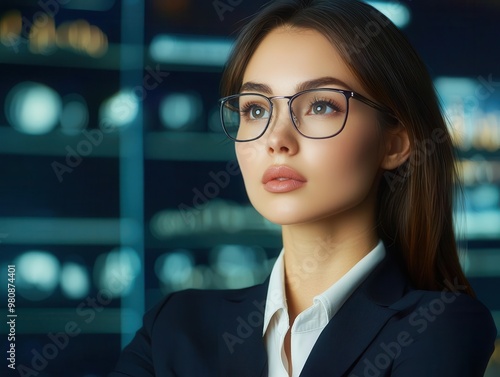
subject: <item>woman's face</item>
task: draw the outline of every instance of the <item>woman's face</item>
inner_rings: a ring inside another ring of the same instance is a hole
[[[374,194],[381,162],[383,158],[380,140],[382,136],[377,119],[377,111],[360,101],[350,99],[348,120],[342,132],[334,137],[326,139],[307,139],[297,132],[290,118],[286,99],[276,99],[270,125],[262,137],[254,141],[236,143],[236,152],[249,198],[254,207],[265,217],[271,221],[283,225],[315,222],[352,213],[361,214],[368,211],[374,212]],[[349,89],[367,96],[334,47],[323,35],[315,30],[280,27],[269,33],[255,51],[244,73],[243,84],[252,88],[250,92],[259,92],[269,97],[294,95],[305,83],[322,78],[333,78],[331,84],[318,84],[323,88]]]

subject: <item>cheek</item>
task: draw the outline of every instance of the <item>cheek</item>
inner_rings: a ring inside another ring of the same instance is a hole
[[[242,175],[246,192],[249,200],[256,209],[262,200],[260,198],[262,194],[260,184],[262,173],[259,169],[263,164],[259,161],[259,157],[262,153],[258,153],[257,141],[244,143],[236,143],[235,146],[236,154]]]
[[[255,153],[252,148],[248,148],[248,143],[235,143],[235,149],[238,162],[241,168],[244,169],[245,166],[248,165],[249,161],[255,158]]]
[[[241,143],[235,143],[235,149],[237,158],[242,174],[245,183],[248,179],[256,174],[255,166],[259,166],[258,161],[257,144],[256,146],[257,141],[253,142]]]
[[[377,170],[380,162],[380,147],[378,135],[371,135],[367,134],[361,135],[350,143],[344,143],[345,148],[341,149],[341,150],[346,157],[346,166],[350,167],[354,170],[359,170],[360,172],[367,171]]]
[[[376,132],[367,132],[350,135],[347,133],[331,140],[330,145],[324,145],[316,149],[317,156],[316,157],[317,161],[324,161],[328,167],[323,172],[323,179],[330,181],[324,183],[330,188],[335,189],[335,187],[342,189],[345,193],[362,191],[365,192],[370,189],[378,172],[381,157],[378,131]]]

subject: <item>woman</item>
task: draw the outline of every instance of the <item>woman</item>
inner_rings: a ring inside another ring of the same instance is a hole
[[[234,291],[187,291],[174,293],[146,314],[143,327],[125,350],[112,376],[431,376],[482,376],[493,349],[496,330],[489,311],[477,301],[459,265],[452,221],[453,187],[456,177],[452,146],[430,79],[420,59],[397,28],[379,12],[358,0],[286,0],[272,2],[243,28],[225,70],[222,83],[221,118],[225,133],[233,139],[249,199],[258,211],[269,220],[282,225],[283,249],[268,280],[262,285]]]

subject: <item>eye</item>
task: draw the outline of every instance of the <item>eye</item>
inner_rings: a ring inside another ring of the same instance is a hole
[[[242,115],[252,120],[256,120],[267,119],[269,116],[269,111],[265,108],[259,105],[255,104],[247,104],[241,110]]]
[[[264,108],[257,106],[253,106],[251,110],[250,111],[250,115],[251,119],[258,119],[265,118],[266,112]]]
[[[339,110],[338,106],[331,102],[322,100],[323,101],[315,101],[311,104],[310,111],[311,115],[323,115],[330,114],[336,112],[340,111]]]

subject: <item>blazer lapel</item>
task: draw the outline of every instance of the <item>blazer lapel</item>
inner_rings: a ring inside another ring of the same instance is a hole
[[[262,284],[242,290],[230,291],[221,304],[219,326],[219,348],[221,375],[226,376],[257,377],[266,377],[268,372],[267,363],[267,355],[262,334],[266,298],[269,279]]]
[[[384,325],[399,310],[388,307],[403,295],[407,285],[407,280],[401,273],[394,259],[388,255],[351,296],[334,316],[319,337],[300,375],[304,377],[308,376],[343,376],[366,348]]]

